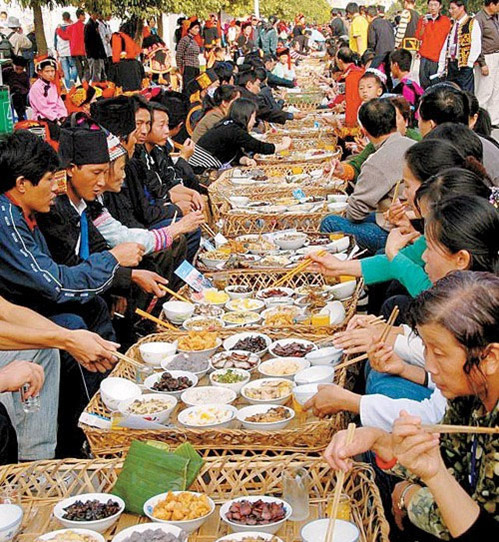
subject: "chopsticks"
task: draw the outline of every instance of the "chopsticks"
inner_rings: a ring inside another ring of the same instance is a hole
[[[168,293],[174,297],[175,297],[181,301],[192,304],[191,303],[188,299],[187,299],[181,295],[176,292],[175,292],[164,285],[160,284],[158,284],[159,288],[163,290]]]
[[[391,205],[394,205],[398,197],[398,195],[401,182],[402,184],[402,179],[401,179],[396,183],[392,200]]]
[[[202,224],[201,227],[208,235],[214,238],[217,235],[213,230],[208,224]]]
[[[345,471],[340,470],[337,475],[337,481],[334,490],[333,501],[329,519],[328,526],[324,542],[333,542],[334,538],[334,533],[339,504],[344,484],[345,476]],[[346,445],[349,445],[353,440],[356,427],[355,423],[350,423],[347,428]]]
[[[499,426],[491,427],[461,426],[459,425],[449,425],[443,424],[427,425],[423,424],[421,427],[427,432],[432,433],[442,433],[453,434],[457,433],[476,434],[499,434]]]
[[[388,336],[390,329],[398,316],[399,312],[398,306],[395,306],[387,322],[386,323],[379,340],[380,342],[384,342]],[[346,361],[335,366],[335,371],[348,367],[357,363],[364,360],[368,359],[368,354],[366,353]]]
[[[124,355],[117,351],[111,353],[119,359],[136,367],[141,368],[145,365],[141,363],[128,356]]]
[[[147,319],[167,329],[178,332],[177,328],[167,322],[161,320],[138,308],[137,308],[135,312],[137,314],[142,317]]]
[[[274,288],[278,287],[287,282],[297,274],[305,270],[308,266],[312,264],[312,260],[310,257],[306,257],[303,262],[302,262],[296,266],[283,276],[274,283],[270,288]],[[318,254],[318,256],[322,256],[326,254],[326,250],[321,250]]]

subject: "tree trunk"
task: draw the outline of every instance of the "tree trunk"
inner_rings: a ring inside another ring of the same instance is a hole
[[[136,27],[134,40],[138,45],[142,47],[143,37],[144,18],[137,18],[137,23]]]
[[[42,10],[41,5],[33,1],[33,12],[34,20],[35,32],[38,54],[43,55],[47,54],[48,50],[46,39],[44,31],[44,26]]]
[[[161,13],[157,15],[157,24],[158,34],[161,39],[165,39],[163,37],[164,29],[163,18],[163,14]]]

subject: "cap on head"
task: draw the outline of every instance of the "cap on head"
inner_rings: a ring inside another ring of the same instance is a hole
[[[106,132],[89,118],[83,115],[79,116],[77,114],[71,116],[66,123],[65,127],[61,128],[59,143],[59,156],[64,167],[74,164],[78,166],[93,164],[104,164],[110,162],[110,156]]]

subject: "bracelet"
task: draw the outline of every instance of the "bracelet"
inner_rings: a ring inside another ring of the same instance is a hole
[[[383,470],[389,470],[393,468],[397,463],[397,458],[393,457],[390,461],[386,462],[383,460],[377,455],[375,455],[375,460],[378,467]]]
[[[400,510],[403,511],[407,509],[405,501],[405,498],[410,488],[417,486],[413,483],[409,483],[404,489],[401,494],[398,502],[397,505]]]
[[[425,372],[425,377],[423,385],[426,388],[428,388],[429,380],[429,374],[426,370]]]

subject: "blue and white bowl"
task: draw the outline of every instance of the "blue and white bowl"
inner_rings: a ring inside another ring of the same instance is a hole
[[[20,506],[13,504],[0,504],[0,542],[7,542],[13,540],[20,528],[23,518],[23,511]]]

